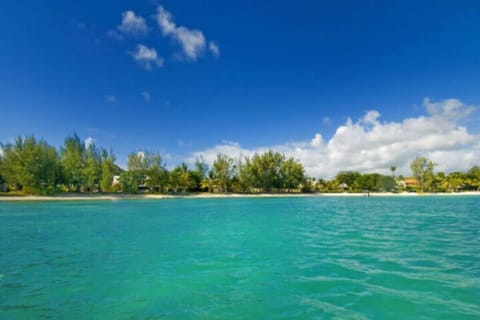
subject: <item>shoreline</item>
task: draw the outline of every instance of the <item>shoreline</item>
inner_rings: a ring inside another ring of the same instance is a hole
[[[162,194],[137,194],[133,195],[125,194],[107,194],[103,195],[89,194],[81,195],[83,194],[45,196],[0,196],[0,201],[10,202],[47,201],[89,201],[108,200],[112,201],[117,200],[152,200],[175,199],[201,199],[230,198],[279,198],[302,197],[367,197],[367,193],[307,193],[277,194],[273,193],[249,194],[228,193],[224,194],[199,193],[193,194],[166,195]],[[400,193],[377,193],[373,192],[369,193],[369,197],[411,197],[434,196],[480,196],[480,191],[472,191],[470,192],[448,193],[410,193],[406,192]]]

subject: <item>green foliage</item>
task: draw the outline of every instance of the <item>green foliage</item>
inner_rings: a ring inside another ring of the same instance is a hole
[[[139,181],[139,185],[143,185],[154,191],[162,191],[167,188],[168,180],[168,174],[164,164],[160,155],[156,153],[146,152],[131,153],[128,158],[128,172],[134,172]]]
[[[144,173],[146,177],[145,183],[152,191],[156,191],[158,192],[164,190],[168,184],[168,171],[167,171],[160,155],[155,153],[146,152],[145,155],[146,168]]]
[[[2,162],[3,164],[3,159],[2,157],[3,151],[1,147],[1,144],[0,146],[0,184],[6,183],[4,182],[6,181],[3,177],[2,170],[4,170],[3,167]]]
[[[467,175],[470,177],[468,178],[480,180],[480,166],[473,166],[467,173]]]
[[[32,136],[24,138],[18,137],[13,144],[2,145],[3,153],[0,170],[4,176],[4,179],[14,186],[18,190],[22,190],[27,193],[51,194],[55,192],[56,186],[60,182],[61,176],[61,169],[57,152],[54,147],[50,146],[43,140],[38,141]]]
[[[113,192],[114,190],[112,183],[114,175],[116,170],[115,165],[115,157],[112,151],[108,154],[106,150],[102,149],[101,168],[101,172],[100,187],[103,192]]]
[[[84,186],[86,190],[91,192],[98,188],[102,174],[102,161],[100,151],[96,148],[94,144],[91,144],[85,151],[85,165],[82,172],[83,179],[85,186]]]
[[[194,191],[227,192],[308,192],[316,191],[327,192],[397,191],[398,187],[394,174],[396,167],[390,166],[391,176],[381,175],[376,173],[362,174],[356,171],[347,171],[338,173],[333,180],[317,180],[306,177],[303,165],[293,158],[287,158],[281,153],[269,151],[236,161],[226,155],[218,154],[210,170],[204,159],[198,159],[191,170],[184,162],[169,172],[159,154],[147,152],[131,153],[128,158],[128,170],[124,172],[115,163],[115,157],[112,151],[108,152],[91,144],[86,145],[77,134],[66,138],[59,152],[43,140],[38,140],[31,136],[25,138],[19,137],[12,143],[1,145],[0,162],[0,184],[4,189],[7,184],[10,191],[22,193],[47,194],[72,191],[82,192],[91,191],[138,193],[139,190],[153,192],[189,192]],[[466,172],[454,172],[447,175],[441,172],[434,175],[433,170],[436,164],[424,157],[419,157],[411,163],[412,172],[418,183],[420,191],[451,192],[474,190],[480,190],[480,166],[474,166]],[[113,178],[120,174],[120,183],[112,186]],[[401,175],[397,179],[404,179]]]
[[[204,191],[208,190],[208,188],[204,187],[203,182],[206,178],[209,170],[208,165],[203,158],[201,158],[196,160],[194,169],[190,171],[191,176],[194,182],[195,187],[191,189],[195,191],[199,191],[203,190]]]
[[[393,177],[394,175],[394,174],[397,168],[396,166],[392,165],[390,168],[390,170],[392,174]]]
[[[219,153],[216,159],[213,164],[212,172],[212,176],[214,180],[215,179],[220,190],[218,191],[225,192],[230,191],[229,185],[234,173],[234,160],[225,155]]]
[[[254,154],[252,158],[246,157],[244,163],[240,163],[238,167],[238,185],[246,191],[260,191],[269,192],[283,190],[288,191],[299,188],[306,182],[303,165],[292,158],[288,159],[282,154],[270,150],[262,154]]]
[[[356,191],[360,191],[361,186],[359,184],[361,176],[360,172],[354,171],[344,171],[339,173],[338,173],[335,178],[336,181],[338,185],[341,189],[345,189],[352,192]]]
[[[417,157],[410,165],[411,170],[413,175],[417,181],[419,186],[419,190],[423,192],[424,191],[431,191],[434,180],[434,175],[433,171],[435,164],[430,160],[424,157]]]
[[[174,192],[182,192],[189,191],[196,188],[195,181],[191,172],[186,164],[182,162],[182,164],[176,167],[170,172],[169,177],[169,184]]]
[[[394,177],[390,176],[382,176],[381,178],[381,182],[380,191],[392,192],[397,190],[397,185]]]
[[[81,188],[86,182],[86,178],[84,174],[86,165],[86,148],[84,143],[76,133],[71,137],[67,137],[64,142],[64,145],[61,149],[61,161],[64,173],[65,182],[72,187],[73,190],[78,192]]]
[[[312,181],[305,179],[305,174],[303,165],[292,158],[289,158],[281,163],[279,172],[280,178],[279,177],[281,187],[287,189],[287,193],[288,192],[293,189],[295,189],[302,185],[304,190],[309,192],[314,189]]]
[[[123,192],[130,193],[134,194],[138,192],[139,188],[139,186],[142,182],[143,176],[137,172],[133,171],[127,171],[120,174],[120,181],[121,187]]]
[[[382,186],[382,180],[383,180],[381,175],[377,173],[372,173],[374,174],[364,174],[358,177],[357,179],[358,180],[353,182],[354,185],[359,185],[359,186],[362,190],[371,191],[379,191]]]
[[[301,191],[305,193],[310,193],[315,191],[315,181],[312,179],[303,179],[301,186]],[[288,188],[287,191],[288,193],[290,190],[290,188]]]

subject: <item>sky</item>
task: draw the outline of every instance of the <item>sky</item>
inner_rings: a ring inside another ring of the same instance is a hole
[[[437,171],[466,170],[480,162],[480,1],[181,1],[177,0],[95,1],[45,1],[3,0],[0,12],[0,142],[8,143],[18,136],[34,135],[60,148],[66,136],[76,133],[88,142],[113,150],[120,165],[125,166],[128,153],[142,151],[159,152],[170,167],[184,161],[191,163],[200,156],[211,162],[219,151],[236,158],[271,149],[303,161],[308,175],[325,179],[342,170],[387,173],[394,164],[398,173],[409,174],[409,162],[418,156],[427,156],[437,164]]]

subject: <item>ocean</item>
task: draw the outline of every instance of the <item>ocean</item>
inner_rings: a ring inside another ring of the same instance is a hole
[[[366,198],[330,197],[195,199],[140,200],[58,202],[0,202],[0,319],[392,319],[480,319],[480,196],[461,197],[420,196],[416,197],[376,197]]]

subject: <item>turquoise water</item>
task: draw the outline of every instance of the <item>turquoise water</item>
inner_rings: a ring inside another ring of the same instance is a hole
[[[137,200],[73,202],[0,203],[0,319],[349,319],[480,319],[480,197],[336,198],[302,198]]]

